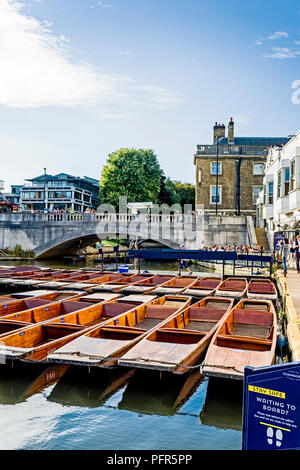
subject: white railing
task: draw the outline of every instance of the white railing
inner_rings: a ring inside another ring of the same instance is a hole
[[[169,223],[174,224],[187,223],[195,223],[199,220],[202,220],[203,216],[195,216],[191,214],[157,214],[153,215],[143,214],[138,215],[125,213],[123,214],[101,213],[33,213],[27,212],[7,213],[0,214],[0,222],[16,222],[20,223],[25,222],[51,222],[56,223],[81,222],[85,223],[102,221],[123,223],[136,222],[159,223]]]

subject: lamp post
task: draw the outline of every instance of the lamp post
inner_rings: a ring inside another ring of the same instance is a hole
[[[216,142],[217,146],[216,159],[216,210],[216,217],[218,214],[218,182],[219,164],[219,137]]]
[[[235,214],[236,216],[240,216],[240,173],[241,161],[241,157],[239,157],[239,158],[235,160]]]
[[[44,212],[46,208],[46,168],[44,168]]]

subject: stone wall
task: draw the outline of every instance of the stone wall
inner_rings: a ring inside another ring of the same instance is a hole
[[[253,175],[253,169],[254,163],[264,163],[266,157],[254,156],[241,156],[240,177],[240,205],[241,215],[245,215],[252,212],[255,216],[255,207],[253,196],[254,186],[263,186],[263,175]],[[216,185],[216,175],[211,175],[211,163],[216,163],[216,155],[195,156],[196,176],[196,205],[204,204],[204,210],[213,213],[215,209],[215,204],[210,204],[210,187]],[[222,155],[218,157],[221,165],[221,173],[218,177],[218,185],[222,187],[221,198],[221,202],[218,206],[219,211],[224,211],[232,215],[235,213],[235,180],[236,168],[235,161],[237,156],[230,155],[226,156]],[[199,170],[201,170],[201,183],[199,180]]]

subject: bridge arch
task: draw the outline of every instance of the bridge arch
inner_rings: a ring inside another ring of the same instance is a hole
[[[74,255],[79,247],[80,240],[82,240],[82,246],[85,247],[92,245],[98,241],[111,238],[117,238],[126,239],[120,234],[110,233],[104,232],[102,238],[100,233],[76,234],[76,236],[72,237],[68,234],[61,237],[52,239],[36,247],[34,251],[36,259],[61,257],[63,255]],[[179,248],[179,244],[171,240],[166,240],[158,238],[156,239],[147,239],[147,242],[152,241],[157,243],[163,247],[176,249]],[[138,236],[138,246],[141,242],[145,242],[146,240]],[[133,234],[128,234],[128,238],[136,238],[136,234],[132,233]]]

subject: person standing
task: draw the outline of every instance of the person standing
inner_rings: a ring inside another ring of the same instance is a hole
[[[300,271],[300,235],[297,235],[296,239],[293,246],[294,250],[294,254],[296,262],[296,268],[299,275]]]
[[[279,242],[280,248],[280,255],[281,253],[283,267],[284,275],[286,278],[287,272],[287,261],[289,254],[289,246],[288,239],[286,238]]]
[[[290,260],[292,261],[295,257],[295,245],[296,243],[295,236],[293,233],[290,240]]]
[[[99,262],[102,258],[103,254],[103,249],[102,245],[101,240],[96,243],[96,247],[98,251],[98,260]]]
[[[180,273],[183,268],[187,270],[191,276],[192,272],[191,270],[188,266],[188,260],[186,259],[180,259],[179,270],[180,268]],[[184,250],[185,248],[184,244],[182,244],[180,248]]]

